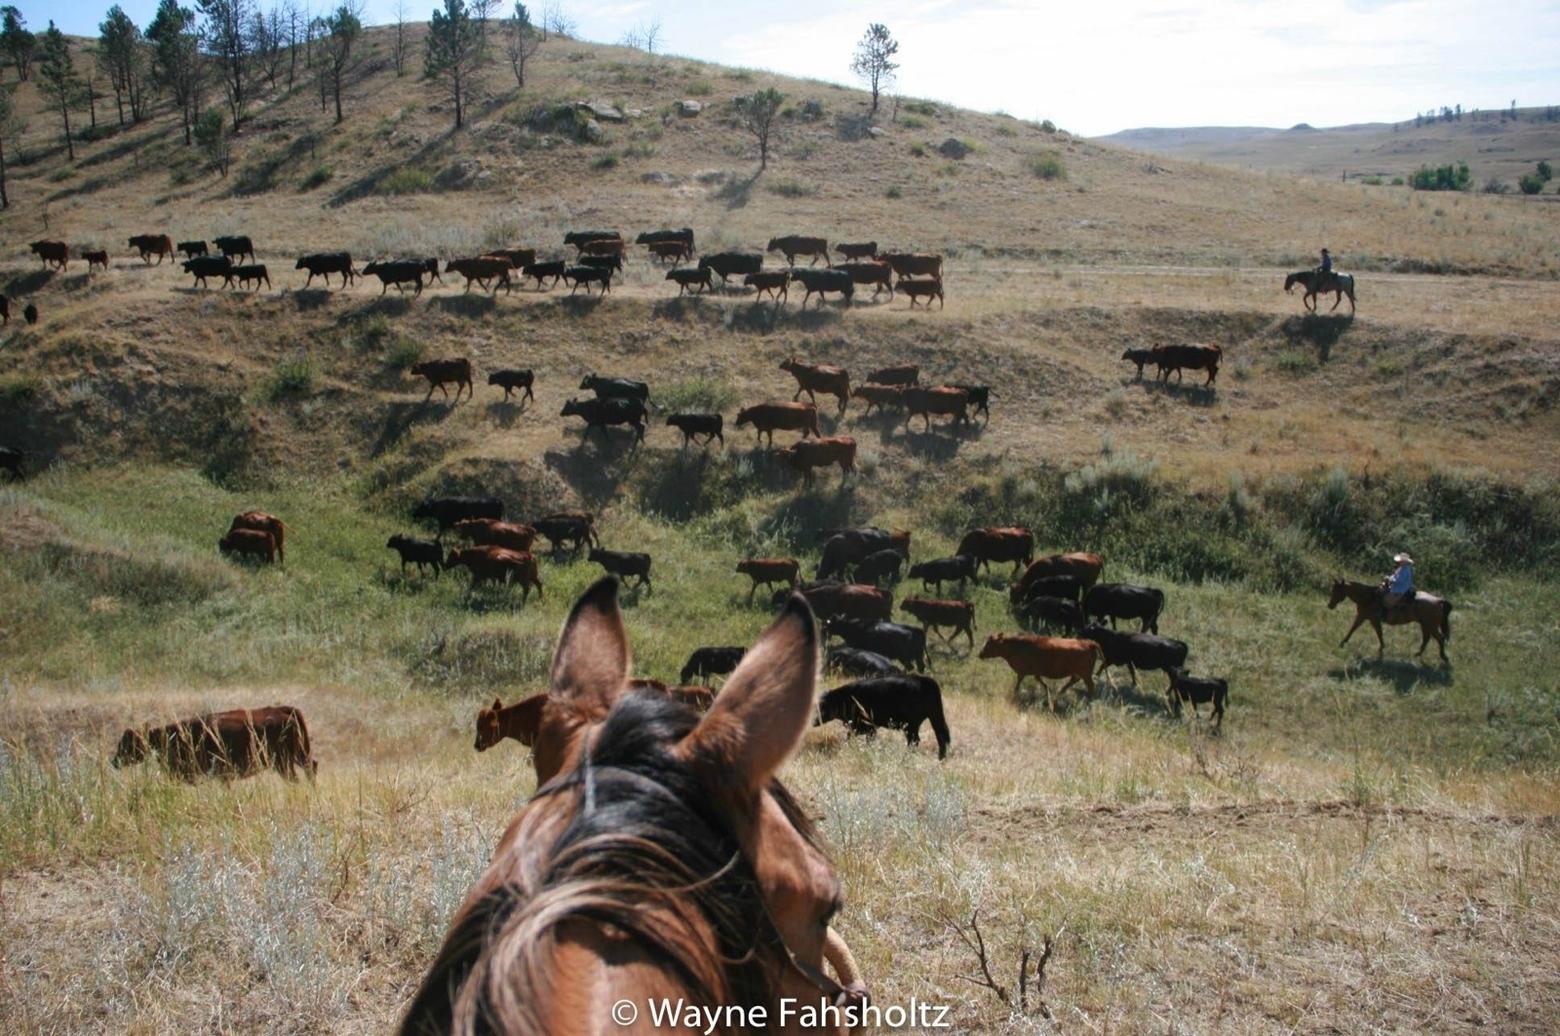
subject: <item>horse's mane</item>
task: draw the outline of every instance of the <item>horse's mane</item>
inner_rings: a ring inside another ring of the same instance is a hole
[[[650,691],[622,697],[587,746],[581,764],[538,791],[521,823],[504,880],[458,917],[404,1019],[404,1033],[536,1033],[544,1030],[538,1006],[558,979],[554,963],[561,925],[578,920],[634,941],[685,986],[691,1004],[768,1004],[773,998],[766,968],[786,952],[767,917],[753,870],[703,784],[670,749],[697,725],[699,715],[687,706]],[[538,799],[573,791],[577,797],[575,814],[545,852],[534,845],[550,810]],[[783,786],[773,781],[769,790],[789,820],[809,842],[817,841],[812,825]]]

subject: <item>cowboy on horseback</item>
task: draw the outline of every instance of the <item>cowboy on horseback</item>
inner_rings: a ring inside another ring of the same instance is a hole
[[[1333,271],[1333,265],[1332,258],[1328,249],[1324,247],[1321,250],[1321,262],[1317,269],[1318,274],[1325,278],[1331,275]]]
[[[1411,556],[1406,553],[1397,553],[1393,559],[1396,568],[1382,582],[1382,605],[1384,614],[1390,614],[1396,609],[1415,600],[1416,591],[1414,585],[1414,562]]]

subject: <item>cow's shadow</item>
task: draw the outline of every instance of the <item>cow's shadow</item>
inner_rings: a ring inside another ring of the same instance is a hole
[[[455,315],[474,318],[492,313],[496,308],[496,297],[490,293],[479,294],[463,292],[455,295],[441,295],[432,297],[429,303],[430,307]]]
[[[1332,348],[1352,326],[1354,321],[1354,314],[1307,314],[1287,318],[1279,330],[1292,341],[1302,341],[1310,344],[1315,350],[1319,362],[1326,363],[1330,358]]]
[[[568,294],[560,297],[557,304],[564,312],[575,317],[584,317],[593,314],[602,304],[604,295],[600,294],[592,295],[587,293],[583,295],[577,294]]]
[[[308,288],[295,290],[289,293],[296,309],[300,312],[307,312],[321,309],[330,303],[334,293],[327,289]]]
[[[469,586],[460,598],[460,605],[465,611],[475,614],[484,614],[498,612],[515,612],[527,608],[532,603],[523,599],[522,590],[518,585],[489,582],[474,586]]]
[[[1450,666],[1398,658],[1360,657],[1329,671],[1329,677],[1335,681],[1347,682],[1364,677],[1374,677],[1391,685],[1398,694],[1406,694],[1420,687],[1427,686],[1441,687],[1452,684],[1453,676]]]
[[[907,429],[896,439],[889,440],[898,442],[910,454],[932,460],[947,460],[956,457],[964,442],[979,440],[982,434],[980,426],[971,424],[946,427],[934,424],[930,432]]]
[[[382,315],[394,317],[402,316],[410,312],[415,296],[409,297],[403,293],[396,295],[383,294],[375,296],[362,306],[362,313],[369,315]]]
[[[567,483],[587,506],[597,510],[619,496],[625,474],[617,469],[624,456],[603,457],[599,452],[588,449],[583,443],[574,449],[548,449],[543,456],[544,464]]]
[[[377,435],[370,451],[370,456],[379,457],[396,446],[412,427],[420,423],[433,423],[444,420],[454,411],[454,403],[426,403],[419,401],[399,401],[388,404]]]
[[[1143,382],[1144,392],[1151,395],[1156,394],[1179,400],[1183,400],[1193,405],[1206,407],[1214,404],[1218,399],[1217,389],[1210,385],[1185,384],[1178,382],[1150,379]]]
[[[36,293],[49,284],[61,272],[51,268],[42,268],[11,276],[5,282],[5,294],[13,297]]]
[[[718,190],[714,194],[715,198],[725,203],[728,210],[736,210],[744,207],[749,203],[752,189],[761,175],[757,172],[745,180],[729,180]]]
[[[531,407],[525,402],[518,403],[511,401],[497,401],[486,404],[485,410],[488,417],[500,427],[507,429],[513,427],[520,417]]]
[[[1164,693],[1145,688],[1143,681],[1163,676],[1159,671],[1138,670],[1137,683],[1127,682],[1131,679],[1124,667],[1112,667],[1108,672],[1110,678],[1096,677],[1096,684],[1099,700],[1112,702],[1121,708],[1146,716],[1168,717],[1170,713],[1167,699]]]

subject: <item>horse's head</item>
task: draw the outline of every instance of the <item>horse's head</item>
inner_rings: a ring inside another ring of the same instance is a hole
[[[1286,276],[1284,287],[1285,293],[1290,293],[1294,285],[1301,280],[1302,274],[1292,272]]]
[[[855,983],[854,963],[828,925],[840,902],[840,886],[807,818],[774,775],[798,748],[813,716],[819,648],[812,614],[801,597],[792,596],[778,620],[754,643],[705,716],[655,690],[630,689],[631,656],[617,601],[617,583],[607,578],[586,591],[565,623],[553,661],[550,690],[536,709],[532,748],[541,788],[509,826],[489,868],[467,897],[404,1022],[404,1032],[461,1030],[478,1020],[497,1031],[569,1031],[584,1018],[565,1018],[572,1005],[629,999],[645,1012],[647,999],[686,996],[691,1003],[775,1007],[783,997],[814,1003],[841,992],[821,971],[827,957],[846,983]]]
[[[1330,598],[1328,604],[1328,609],[1335,609],[1347,596],[1347,589],[1345,581],[1338,579],[1333,580]]]

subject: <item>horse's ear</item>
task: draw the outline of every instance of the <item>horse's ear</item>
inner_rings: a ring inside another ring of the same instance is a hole
[[[819,652],[815,622],[810,608],[800,595],[792,594],[780,616],[748,651],[697,728],[687,736],[680,749],[684,755],[735,781],[750,794],[765,786],[772,776],[797,750],[814,714]]]
[[[551,693],[585,709],[606,711],[622,690],[633,661],[617,600],[618,582],[608,576],[592,585],[575,604],[561,631],[550,673]]]
[[[492,705],[492,711],[497,712],[502,709],[502,705],[501,698],[496,697]]]

